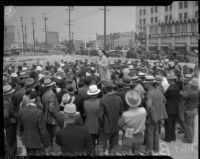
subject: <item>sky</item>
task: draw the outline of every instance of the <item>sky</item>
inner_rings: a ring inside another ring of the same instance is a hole
[[[44,41],[45,37],[44,30],[44,21],[43,17],[45,12],[48,18],[47,23],[47,31],[55,31],[59,32],[59,40],[69,39],[69,10],[68,12],[69,7],[67,6],[43,7],[45,6],[15,6],[16,10],[12,16],[5,20],[4,25],[14,25],[15,35],[17,41],[18,39],[18,30],[20,33],[20,41],[22,41],[22,35],[21,22],[20,17],[23,17],[23,22],[26,23],[28,36],[27,39],[28,43],[33,43],[33,32],[32,27],[31,18],[35,18],[35,26],[34,24],[35,32],[35,36],[38,41]],[[103,35],[104,31],[104,13],[101,6],[74,6],[74,10],[71,11],[71,32],[73,32],[73,40],[82,40],[87,41],[96,39],[96,33],[102,35]],[[122,32],[135,31],[135,6],[108,6],[106,16],[107,21],[106,30],[107,34],[117,32]]]

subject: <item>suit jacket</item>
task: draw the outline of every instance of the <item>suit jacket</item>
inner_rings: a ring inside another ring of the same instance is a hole
[[[37,106],[30,105],[34,103],[32,103],[27,106],[21,109],[19,113],[19,118],[20,130],[23,134],[22,137],[22,141],[26,148],[38,149],[42,148],[42,143],[44,147],[48,147],[50,142],[47,132],[46,128],[46,124],[44,119],[44,115],[42,111],[43,110],[38,109]]]
[[[120,97],[123,103],[123,110],[126,111],[129,109],[129,106],[125,100],[125,94],[130,90],[132,89],[130,88],[126,88],[122,90],[121,90],[116,93],[115,94]]]
[[[88,154],[92,154],[92,144],[90,136],[88,131],[86,128],[86,127],[74,124],[67,124],[66,127],[58,131],[56,135],[56,144],[60,145],[63,154],[70,153],[75,155],[79,155],[82,154],[82,156],[85,152]]]
[[[146,106],[147,114],[147,118],[146,123],[158,122],[160,120],[168,118],[165,108],[166,99],[159,89],[156,89],[154,88],[150,90],[147,94]]]
[[[121,116],[123,112],[123,103],[120,97],[115,95],[116,94],[110,93],[102,97],[102,99],[100,101],[100,113],[99,117],[100,127],[101,128],[103,132],[108,133],[117,132],[119,129],[118,125],[118,121]]]
[[[169,86],[165,93],[165,96],[167,100],[166,105],[166,110],[168,115],[176,115],[178,114],[179,106],[179,92],[180,90],[178,85],[177,84],[173,84]]]
[[[46,123],[53,125],[57,125],[57,123],[56,119],[60,111],[57,99],[55,95],[52,90],[49,90],[45,92],[42,97],[42,101],[44,106],[44,114],[47,111]]]
[[[11,100],[12,99],[7,98],[9,97],[4,97],[4,104],[3,102],[4,106],[4,127],[6,128],[9,124],[13,124],[17,122],[17,115],[18,117],[17,113],[17,110],[15,106],[13,104]]]
[[[20,88],[20,89],[16,91],[13,97],[13,104],[17,109],[17,111],[19,111],[19,107],[24,95],[25,95],[25,89],[24,88]]]

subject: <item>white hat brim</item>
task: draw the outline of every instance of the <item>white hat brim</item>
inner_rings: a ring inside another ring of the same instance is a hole
[[[51,86],[55,84],[55,82],[53,82],[47,85],[44,85],[44,84],[41,86],[46,87]]]
[[[13,90],[7,93],[3,93],[3,95],[8,95],[16,91],[14,90],[16,89],[11,89]]]
[[[89,95],[95,95],[100,93],[101,91],[99,88],[97,91],[93,93],[88,90],[87,93]]]
[[[194,84],[190,81],[189,83],[194,86],[199,87],[199,85],[196,85]]]
[[[135,108],[133,107],[138,107],[141,103],[141,96],[139,99],[137,103],[137,104],[134,105],[129,102],[127,98],[129,96],[125,95],[125,99],[126,103],[130,106],[129,107]]]

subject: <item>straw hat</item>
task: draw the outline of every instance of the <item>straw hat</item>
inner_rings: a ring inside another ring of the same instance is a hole
[[[173,73],[169,73],[171,74],[167,74],[167,79],[169,80],[173,80],[177,78]]]
[[[42,69],[42,67],[41,66],[37,66],[36,69],[36,71],[41,71]]]
[[[25,72],[20,72],[19,77],[20,78],[27,78],[28,76],[29,75]]]
[[[134,76],[130,78],[133,83],[141,81],[140,80],[140,78],[138,76]]]
[[[64,109],[64,115],[69,116],[67,117],[72,117],[80,114],[80,113],[76,111],[76,105],[72,103],[69,103],[68,105],[67,103]]]
[[[51,82],[53,81],[49,78],[47,78],[46,80],[45,78],[43,85],[41,86],[46,87],[51,86],[55,84],[55,82]]]
[[[101,90],[97,88],[97,85],[91,85],[89,88],[89,90],[87,92],[88,95],[95,95],[99,94]]]
[[[159,75],[156,75],[155,78],[156,81],[154,82],[158,83],[162,83],[163,77]]]
[[[199,80],[196,78],[192,78],[192,79],[189,83],[194,86],[199,87]]]
[[[154,76],[146,75],[144,80],[143,83],[154,83],[155,81],[155,80]]]
[[[3,86],[3,95],[8,95],[14,92],[16,90],[14,89],[13,89],[11,85],[7,84]]]
[[[125,100],[128,105],[133,108],[136,107],[138,107],[141,103],[141,98],[139,93],[137,92],[139,91],[132,90],[128,91],[125,95]]]

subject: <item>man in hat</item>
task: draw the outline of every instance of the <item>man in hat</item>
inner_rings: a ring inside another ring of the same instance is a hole
[[[155,78],[152,76],[145,76],[144,82],[143,80],[144,87],[147,91],[146,100],[146,109],[147,113],[146,124],[146,146],[147,154],[152,155],[157,155],[159,151],[159,124],[160,120],[163,120],[167,118],[167,114],[165,108],[165,106],[166,100],[164,96],[159,90],[154,88],[153,85],[155,82]]]
[[[185,105],[185,109],[184,124],[184,133],[185,133],[183,141],[185,143],[193,143],[194,137],[194,123],[195,117],[197,113],[198,105],[199,87],[199,80],[196,78],[192,78],[192,80],[190,82],[190,87],[187,89],[180,92],[181,97],[185,99],[186,102],[184,103]]]
[[[27,156],[34,156],[43,155],[43,148],[47,148],[49,146],[50,140],[48,137],[47,131],[46,128],[46,124],[44,118],[43,110],[38,108],[37,102],[38,96],[37,92],[33,91],[32,90],[28,96],[29,98],[29,103],[24,107],[20,110],[19,115],[19,119],[20,129],[22,133],[22,142],[23,144],[26,148]]]
[[[47,125],[47,129],[50,135],[51,144],[50,148],[50,152],[52,151],[54,143],[55,134],[57,127],[58,129],[58,124],[61,128],[62,126],[63,128],[62,121],[58,120],[60,119],[60,115],[59,113],[60,111],[58,102],[56,96],[53,91],[53,86],[55,83],[56,82],[52,82],[51,79],[45,79],[43,83],[43,86],[45,89],[44,93],[45,92],[42,97],[42,101],[44,106],[44,109],[45,121]]]
[[[144,135],[146,116],[146,111],[144,108],[140,107],[138,107],[141,103],[141,98],[139,92],[134,90],[133,90],[126,92],[125,99],[129,106],[129,109],[123,113],[119,121],[119,125],[123,131],[124,132],[123,137],[122,143],[123,145],[123,152],[124,150],[127,154],[128,153],[130,152],[140,156],[141,146],[144,140]]]
[[[100,89],[97,88],[97,85],[91,85],[88,90],[87,93],[90,97],[89,99],[84,101],[84,111],[85,121],[85,125],[87,128],[91,136],[93,144],[93,150],[95,153],[95,149],[96,141],[98,141],[99,131],[99,125],[98,121],[99,111],[99,99],[97,98],[99,93],[100,93]]]
[[[115,153],[115,149],[118,143],[118,136],[119,130],[118,121],[121,116],[123,112],[123,103],[120,97],[115,95],[113,91],[113,86],[114,86],[112,81],[106,81],[105,84],[106,95],[102,97],[102,98],[100,101],[100,113],[99,117],[100,127],[100,131],[98,151],[99,151],[98,154],[100,155],[104,155],[108,140],[109,142],[109,153],[110,155],[114,155]]]
[[[12,156],[16,155],[17,149],[17,143],[16,139],[17,133],[16,135],[17,119],[17,112],[16,108],[13,104],[12,102],[13,94],[15,90],[9,85],[8,84],[3,86],[3,93],[4,99],[3,97],[4,103],[3,101],[4,107],[4,126],[6,133],[5,132],[6,136],[7,150],[9,150],[5,152],[5,156]]]
[[[86,127],[83,126],[79,124],[79,122],[81,119],[80,113],[76,111],[76,106],[72,103],[70,103],[65,106],[63,114],[64,118],[65,127],[57,132],[56,135],[56,144],[60,146],[61,146],[62,155],[65,156],[72,156],[93,155],[92,147],[92,143],[90,135]]]
[[[168,117],[168,119],[166,119],[164,124],[165,130],[165,139],[163,139],[167,142],[176,141],[175,126],[176,121],[178,116],[179,106],[179,93],[180,89],[178,85],[177,85],[175,81],[176,81],[176,76],[173,74],[168,74],[167,77],[167,81],[168,79],[169,86],[165,93],[165,96],[167,100],[166,105],[166,109]]]

